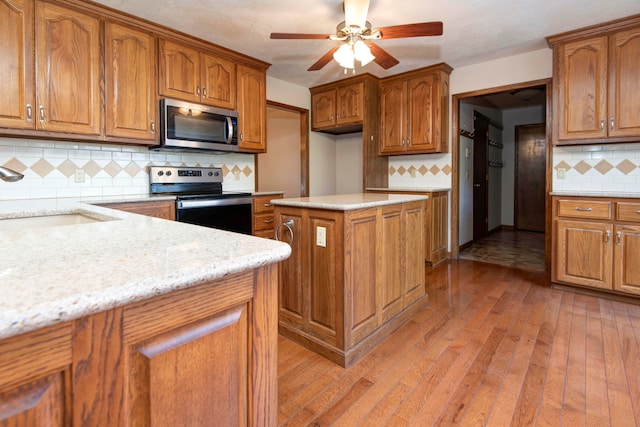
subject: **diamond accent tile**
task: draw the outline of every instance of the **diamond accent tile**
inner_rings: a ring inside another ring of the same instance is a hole
[[[87,174],[91,177],[97,175],[102,169],[95,161],[91,160],[85,164],[82,168],[85,172]]]
[[[433,165],[429,170],[433,175],[437,175],[440,170],[440,169],[437,165]]]
[[[406,173],[406,168],[405,170],[404,166],[400,166],[398,169],[398,173],[402,176]]]
[[[605,160],[601,160],[594,168],[603,175],[604,175],[614,168],[614,166],[609,163],[609,162]]]
[[[55,169],[49,162],[44,159],[41,158],[34,164],[31,167],[32,170],[41,177],[45,177],[47,175],[52,171]]]
[[[446,175],[450,175],[452,171],[452,170],[451,166],[447,164],[442,170]]]
[[[428,170],[425,165],[421,165],[421,166],[418,170],[421,175],[424,176],[428,171]]]
[[[117,162],[113,161],[110,161],[104,168],[105,171],[112,177],[114,177],[118,175],[123,169]]]
[[[569,164],[564,161],[562,161],[556,165],[555,168],[556,170],[560,169],[564,169],[568,171],[571,167]]]
[[[134,178],[142,169],[138,164],[134,162],[131,162],[125,166],[124,171],[129,175]]]
[[[58,166],[57,168],[61,173],[67,177],[71,177],[74,173],[77,168],[77,165],[73,162],[71,160],[67,159]]]
[[[389,173],[390,175],[394,175],[396,173],[396,169],[392,166],[390,167],[389,168]]]
[[[230,170],[229,169],[226,165],[222,165],[221,169],[222,169],[223,176],[225,176],[225,177],[229,174]]]
[[[27,169],[27,166],[25,165],[17,159],[16,158],[12,158],[12,159],[5,163],[4,166],[5,167],[9,168],[17,172],[22,173]]]
[[[249,166],[245,166],[242,171],[245,175],[247,177],[249,177],[251,175],[253,171],[252,170]]]
[[[231,170],[231,171],[234,175],[241,172],[241,169],[237,166],[239,165],[234,165],[234,166]]]
[[[587,163],[583,161],[581,161],[575,165],[574,168],[574,169],[582,175],[583,175],[591,169],[593,168]]]
[[[623,174],[627,175],[638,167],[638,166],[634,164],[634,163],[627,159],[625,159],[616,166],[616,168],[622,172]]]

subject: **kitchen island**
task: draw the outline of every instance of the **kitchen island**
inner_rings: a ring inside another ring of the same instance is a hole
[[[291,242],[292,256],[280,266],[279,326],[280,333],[342,366],[348,366],[358,359],[427,303],[428,297],[425,292],[424,233],[424,216],[426,196],[412,195],[364,193],[356,194],[271,200],[275,207],[276,236],[281,240]]]
[[[0,418],[21,425],[201,425],[213,419],[220,425],[277,425],[277,263],[289,256],[290,248],[282,243],[79,203],[69,207],[0,214],[0,291],[0,403]]]

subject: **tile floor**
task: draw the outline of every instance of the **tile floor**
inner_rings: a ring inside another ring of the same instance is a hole
[[[512,267],[530,271],[544,271],[544,233],[521,231],[510,231],[500,230],[477,242],[460,252],[459,257],[462,259],[472,260]]]

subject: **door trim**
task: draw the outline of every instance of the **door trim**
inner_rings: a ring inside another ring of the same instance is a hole
[[[307,197],[309,192],[309,110],[304,108],[281,103],[275,101],[267,100],[267,107],[270,107],[290,112],[299,113],[300,121],[300,164],[301,168],[300,175],[300,193],[301,197]],[[258,161],[258,156],[255,156],[256,171],[255,176],[254,188],[257,188],[257,184],[258,175],[257,170],[259,166]]]
[[[550,193],[552,189],[552,166],[551,162],[552,150],[551,140],[552,124],[552,78],[538,80],[503,86],[452,95],[452,136],[451,145],[452,167],[452,178],[451,225],[451,258],[457,259],[460,251],[459,242],[459,192],[460,132],[460,104],[461,100],[472,97],[491,94],[535,86],[546,85],[546,137],[547,143],[545,185],[545,273],[549,279],[551,260],[551,198]]]

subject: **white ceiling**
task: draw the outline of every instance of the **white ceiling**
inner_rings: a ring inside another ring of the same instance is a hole
[[[551,35],[635,14],[640,12],[640,0],[394,0],[371,0],[368,18],[374,28],[402,24],[433,21],[442,21],[444,25],[444,36],[388,40],[376,42],[401,62],[387,71],[372,62],[361,70],[381,77],[446,61],[454,68],[501,57],[521,53],[546,47],[545,36]],[[340,68],[334,60],[320,71],[308,72],[307,68],[338,43],[326,40],[273,40],[269,38],[271,32],[334,33],[336,25],[344,19],[341,0],[97,0],[97,2],[201,38],[272,64],[268,71],[270,76],[306,87],[337,80],[344,77]]]

